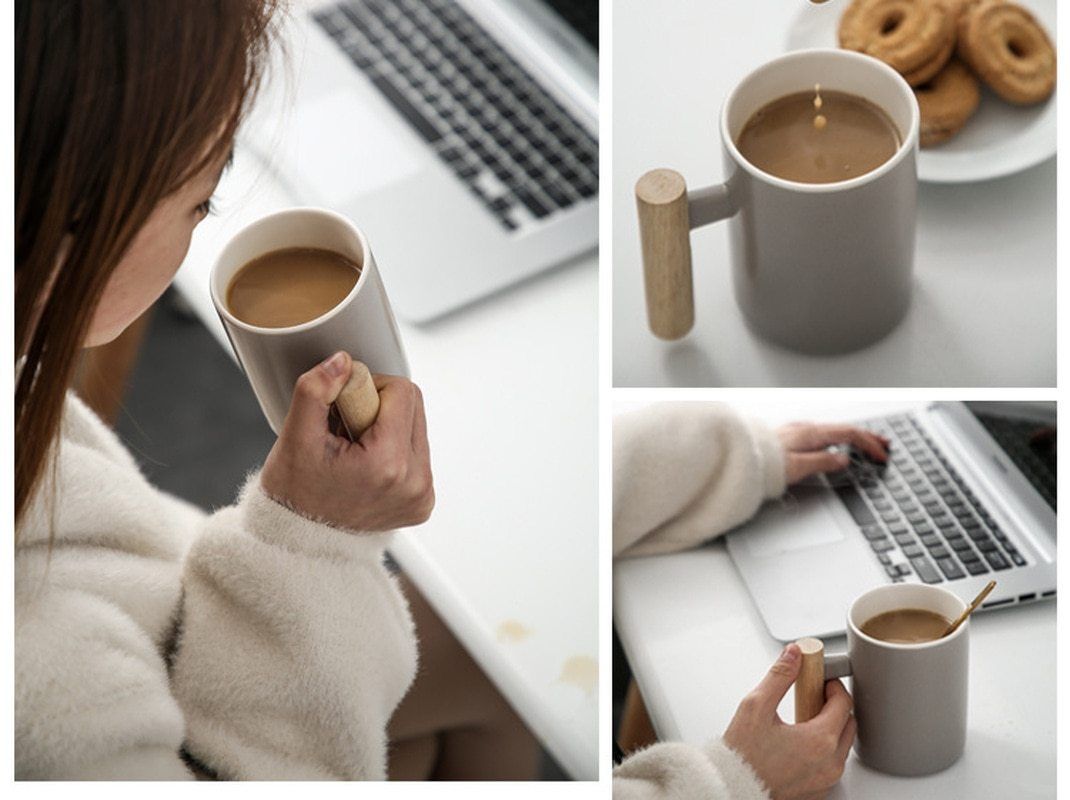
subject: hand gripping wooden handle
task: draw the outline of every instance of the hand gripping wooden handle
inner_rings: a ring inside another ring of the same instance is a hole
[[[795,723],[808,721],[817,715],[824,706],[825,664],[823,643],[817,638],[803,638],[796,642],[801,652],[802,663],[795,685]]]
[[[354,360],[352,364],[351,376],[335,401],[335,405],[350,436],[350,440],[356,441],[364,431],[375,422],[380,408],[380,400],[370,371],[364,363]]]
[[[651,331],[660,338],[673,340],[681,338],[691,330],[694,320],[689,211],[686,183],[680,173],[667,169],[655,169],[644,174],[637,182],[635,191],[638,213],[648,318]]]

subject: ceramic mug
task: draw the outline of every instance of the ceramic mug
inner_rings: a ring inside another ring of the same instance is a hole
[[[649,325],[658,337],[677,340],[690,330],[694,321],[689,230],[728,219],[730,257],[735,297],[749,328],[764,338],[796,350],[818,354],[846,352],[866,346],[890,332],[904,316],[910,303],[915,242],[919,108],[912,89],[894,69],[867,55],[835,48],[795,51],[768,62],[745,77],[726,98],[720,117],[720,135],[727,182],[689,192],[682,176],[665,168],[646,173],[636,185]],[[867,98],[886,113],[898,130],[901,142],[895,154],[878,168],[852,179],[822,185],[783,180],[758,169],[743,158],[735,143],[749,118],[766,104],[791,93],[813,90],[815,85]]]
[[[375,373],[409,376],[409,368],[398,328],[367,238],[350,220],[332,211],[316,208],[293,208],[268,215],[246,226],[228,243],[213,266],[210,279],[211,297],[238,359],[275,434],[279,433],[290,405],[293,389],[299,376],[339,350],[345,350]],[[294,247],[313,247],[335,251],[361,266],[361,274],[351,291],[339,304],[321,316],[299,325],[281,328],[260,327],[243,322],[231,313],[225,303],[227,287],[238,269],[256,257],[275,250]]]
[[[862,633],[862,625],[879,614],[902,608],[925,609],[953,621],[965,610],[966,604],[952,592],[932,585],[903,583],[886,585],[864,593],[853,602],[847,616],[847,653],[825,656],[823,678],[817,684],[823,702],[823,681],[850,676],[855,718],[858,726],[854,750],[862,762],[875,770],[898,776],[923,776],[944,770],[957,761],[964,751],[967,726],[969,647],[969,619],[950,635],[927,642],[905,644],[886,642]]]

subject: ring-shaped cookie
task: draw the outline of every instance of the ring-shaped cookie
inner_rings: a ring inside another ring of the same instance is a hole
[[[1056,80],[1056,57],[1054,48],[1047,34],[1030,12],[1018,5],[997,0],[984,0],[968,8],[959,23],[959,54],[993,91],[1008,102],[1025,105],[1041,102],[1052,94]]]
[[[841,17],[838,33],[839,42],[842,47],[871,55],[885,62],[901,73],[909,73],[932,61],[955,35],[950,16],[942,5],[932,0],[854,0]]]
[[[954,57],[941,72],[930,82],[915,89],[920,111],[920,146],[929,147],[947,140],[959,131],[976,110],[980,99],[979,81],[962,62]]]

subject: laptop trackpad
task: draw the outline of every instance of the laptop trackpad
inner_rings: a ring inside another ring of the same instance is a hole
[[[839,521],[827,502],[829,494],[826,488],[796,487],[789,489],[785,497],[766,506],[753,524],[749,526],[744,540],[751,554],[758,557],[775,556],[794,551],[835,543],[845,538],[845,533]]]
[[[334,205],[412,176],[420,167],[419,152],[406,135],[399,135],[398,128],[383,118],[393,112],[381,108],[353,89],[342,89],[300,104],[294,109],[277,162],[287,165],[287,179],[298,185],[302,194],[324,204]]]

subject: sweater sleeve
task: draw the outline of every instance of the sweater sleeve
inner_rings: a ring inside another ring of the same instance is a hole
[[[785,487],[785,468],[783,450],[774,432],[762,423],[746,419],[725,404],[705,402],[659,403],[615,417],[613,435],[613,557],[659,554],[685,549],[720,535],[750,518],[764,500],[781,495]]]
[[[416,666],[415,635],[407,606],[395,581],[382,564],[389,535],[346,532],[303,518],[265,496],[255,475],[245,486],[239,505],[214,513],[188,555],[183,580],[183,612],[172,672],[172,689],[186,720],[185,752],[210,774],[229,779],[384,779],[386,772],[386,724],[414,678]]]
[[[709,800],[770,800],[770,795],[749,764],[736,752],[718,740],[702,748],[682,743],[660,743],[634,754],[621,763],[613,772],[613,800],[673,800],[677,798],[705,798]]]

